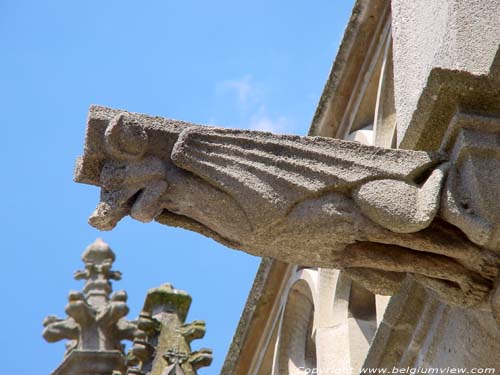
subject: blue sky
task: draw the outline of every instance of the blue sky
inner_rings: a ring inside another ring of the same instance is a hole
[[[3,135],[0,139],[2,171],[3,208],[0,213],[2,233],[2,270],[0,277],[2,335],[3,373],[48,374],[61,362],[64,344],[47,344],[41,336],[43,318],[51,313],[63,317],[68,291],[82,288],[82,283],[72,280],[73,271],[81,268],[80,253],[99,235],[117,252],[115,268],[123,272],[123,280],[115,284],[115,290],[125,289],[129,294],[130,318],[136,317],[142,305],[147,289],[168,281],[192,294],[193,301],[188,320],[203,319],[207,322],[206,338],[194,342],[194,347],[210,347],[215,351],[212,367],[200,370],[200,375],[218,374],[230,343],[260,259],[241,252],[231,251],[197,234],[152,223],[145,225],[125,218],[113,232],[101,233],[87,225],[87,218],[98,201],[98,188],[74,183],[71,178],[75,159],[82,151],[86,114],[91,103],[201,123],[300,134],[306,134],[352,6],[352,0],[332,1],[189,1],[158,0],[144,1],[41,1],[5,0],[0,2],[0,101]]]

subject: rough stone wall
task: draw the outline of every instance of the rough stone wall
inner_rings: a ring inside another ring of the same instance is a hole
[[[488,75],[495,59],[499,44],[500,26],[499,18],[500,0],[481,1],[473,0],[416,0],[412,1],[400,0],[392,0],[392,21],[395,92],[395,101],[397,117],[399,144],[405,139],[423,91],[429,83],[429,78],[433,69],[440,69],[464,72],[471,75]],[[404,143],[411,144],[411,139]]]

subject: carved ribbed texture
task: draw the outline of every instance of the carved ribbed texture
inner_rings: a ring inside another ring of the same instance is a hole
[[[306,139],[297,136],[275,135],[264,133],[213,128],[195,127],[182,132],[173,151],[172,158],[177,166],[195,173],[223,190],[228,186],[238,185],[241,189],[234,189],[238,195],[257,195],[275,203],[295,202],[304,196],[317,194],[326,190],[346,191],[364,181],[386,178],[395,178],[403,180],[411,180],[434,163],[436,158],[430,153],[410,151],[411,157],[404,151],[369,147],[356,143],[318,137]]]

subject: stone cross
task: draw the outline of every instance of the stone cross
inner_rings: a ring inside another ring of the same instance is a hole
[[[178,363],[181,364],[187,360],[188,358],[188,353],[179,351],[178,347],[174,347],[173,349],[170,349],[165,352],[164,357],[169,363],[170,364]]]
[[[167,361],[169,365],[163,372],[162,375],[184,375],[184,371],[183,371],[181,366],[188,358],[188,353],[179,351],[180,350],[176,347],[168,350],[163,356]]]

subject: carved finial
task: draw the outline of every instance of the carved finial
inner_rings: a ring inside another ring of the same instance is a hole
[[[75,272],[73,277],[77,280],[84,279],[86,282],[83,291],[89,303],[96,305],[104,304],[109,300],[109,296],[112,290],[111,280],[121,280],[121,272],[112,270],[111,269],[116,256],[109,246],[102,239],[98,238],[90,245],[86,249],[82,255],[82,260],[85,265],[85,270]],[[123,297],[124,292],[121,292],[121,298],[126,300],[126,293]]]
[[[128,374],[195,375],[198,368],[210,365],[212,358],[212,352],[208,349],[202,349],[198,351],[192,351],[190,345],[191,341],[201,338],[205,335],[205,323],[201,321],[195,321],[190,324],[184,324],[191,302],[191,297],[184,291],[175,289],[171,284],[165,284],[159,287],[149,290],[138,324],[147,334],[147,340],[135,340],[130,357],[130,364],[136,367],[130,368]]]
[[[125,317],[129,310],[126,304],[127,296],[126,291],[119,291],[110,296],[112,291],[111,280],[118,280],[122,277],[120,272],[111,270],[115,255],[109,246],[100,238],[86,248],[82,255],[82,259],[86,269],[75,272],[74,277],[78,280],[82,279],[87,280],[82,292],[70,291],[67,305],[65,310],[68,316],[63,320],[54,316],[48,316],[43,323],[45,328],[43,334],[44,338],[49,342],[53,342],[65,339],[71,340],[68,346],[67,355],[72,349],[99,351],[123,351],[122,340],[132,340],[145,336],[137,327],[137,323],[126,320]]]

